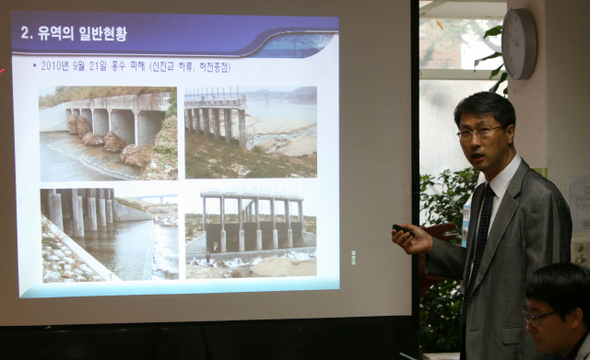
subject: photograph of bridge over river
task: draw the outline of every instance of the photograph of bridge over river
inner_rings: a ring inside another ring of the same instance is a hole
[[[97,87],[55,86],[40,88],[39,105],[40,167],[41,181],[92,181],[125,180],[173,180],[178,179],[176,87]]]
[[[125,196],[126,191],[117,191],[113,188],[79,188],[75,189],[41,189],[41,202],[43,282],[50,283],[161,280],[179,280],[178,224],[178,207],[176,194],[166,195]]]
[[[184,96],[185,128],[185,153],[186,175],[187,179],[213,178],[317,178],[317,158],[318,154],[317,129],[317,86],[289,87],[272,86],[262,87],[235,86],[207,88],[187,87]]]
[[[201,211],[185,213],[185,233],[186,275],[187,279],[209,279],[267,277],[317,276],[316,215],[304,215],[304,197],[296,192],[284,192],[268,189],[243,189],[239,191],[211,189],[202,188],[200,192]]]

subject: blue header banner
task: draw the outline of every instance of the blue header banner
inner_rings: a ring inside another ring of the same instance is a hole
[[[180,55],[222,57],[242,57],[249,56],[263,46],[266,41],[277,35],[304,33],[334,34],[338,32],[338,17],[247,16],[227,15],[160,14],[130,13],[47,12],[23,11],[12,11],[12,53],[73,54],[87,53],[91,54]]]

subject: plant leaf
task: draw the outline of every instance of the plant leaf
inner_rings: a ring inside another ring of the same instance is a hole
[[[484,39],[489,36],[496,36],[501,34],[502,32],[502,25],[498,25],[498,26],[492,28],[486,31],[483,37]]]
[[[505,72],[504,71],[501,75],[500,79],[488,90],[491,92],[497,92],[498,89],[501,83],[507,80],[507,73]],[[505,96],[506,94],[507,96],[507,87],[506,87],[503,92]]]
[[[475,60],[474,65],[474,67],[477,67],[481,61],[485,61],[487,60],[496,58],[502,56],[502,54],[498,52],[496,52],[492,54],[480,59]]]
[[[489,78],[490,80],[497,75],[498,75],[498,74],[501,70],[503,66],[503,64],[501,65],[497,68],[491,71],[491,74]]]

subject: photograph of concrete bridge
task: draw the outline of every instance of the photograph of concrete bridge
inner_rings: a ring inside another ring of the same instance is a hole
[[[304,197],[296,194],[280,194],[261,191],[256,193],[252,191],[223,191],[202,189],[200,193],[203,211],[199,214],[191,213],[185,215],[186,231],[187,278],[230,277],[254,277],[309,276],[317,275],[316,246],[316,216],[304,216]]]
[[[115,197],[115,188],[77,188],[69,189],[41,189],[42,234],[44,282],[67,282],[145,280],[171,280],[178,279],[179,270],[178,247],[178,230],[177,226],[178,208],[175,194],[173,203],[161,204],[144,201],[157,198],[153,196],[137,197]],[[161,199],[170,198],[170,195],[160,195]]]
[[[300,87],[236,87],[187,88],[184,97],[185,139],[185,157],[186,177],[190,179],[213,178],[317,178],[317,90],[316,86]]]
[[[176,115],[176,105],[174,101],[177,88],[96,87],[52,87],[41,89],[39,120],[41,163],[41,181],[128,180],[146,179],[145,168],[149,166],[151,172],[157,171],[157,167],[177,169],[177,136]],[[177,179],[177,170],[170,172],[164,180]],[[166,154],[165,159],[158,155],[162,152]]]

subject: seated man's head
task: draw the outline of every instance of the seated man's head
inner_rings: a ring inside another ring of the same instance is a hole
[[[559,353],[563,356],[567,356],[589,329],[590,315],[590,270],[571,263],[560,263],[551,265],[538,269],[527,282],[526,289],[526,304],[525,317],[527,321],[526,329],[530,334],[539,352],[547,354]]]

